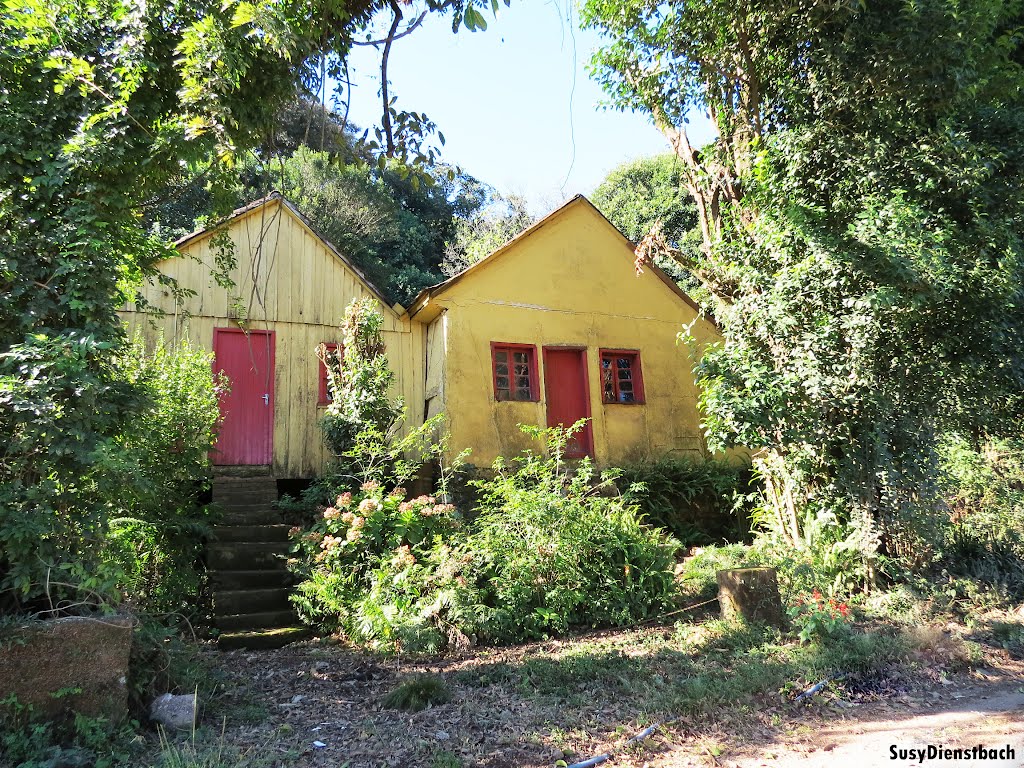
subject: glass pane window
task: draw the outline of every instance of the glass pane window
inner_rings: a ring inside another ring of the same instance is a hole
[[[538,399],[537,375],[535,347],[527,345],[492,343],[492,362],[495,399],[499,401],[534,401]]]
[[[605,403],[637,404],[645,402],[640,367],[640,354],[636,351],[617,351],[601,350],[601,367],[602,397]]]

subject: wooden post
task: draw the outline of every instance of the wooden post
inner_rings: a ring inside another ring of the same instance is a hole
[[[773,568],[745,568],[721,570],[717,572],[717,580],[719,588],[719,599],[722,617],[726,620],[741,619],[748,622],[768,624],[780,628],[784,628],[784,617],[776,573]]]

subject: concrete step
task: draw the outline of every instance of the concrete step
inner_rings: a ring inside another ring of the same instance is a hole
[[[296,625],[296,614],[290,609],[285,610],[266,611],[251,613],[214,616],[213,624],[223,632],[229,632],[282,627]]]
[[[313,635],[309,628],[301,626],[288,626],[261,630],[229,632],[221,634],[218,638],[218,649],[222,650],[243,649],[276,649],[297,641],[307,639]]]
[[[208,577],[213,588],[227,591],[257,589],[273,589],[288,585],[291,581],[290,575],[285,571],[277,569],[270,570],[234,570],[208,571]]]
[[[281,517],[278,511],[268,506],[264,508],[256,507],[248,507],[232,509],[224,509],[220,519],[223,524],[229,526],[268,525],[281,525]]]
[[[214,592],[213,596],[214,616],[225,616],[241,614],[254,614],[290,610],[290,605],[288,598],[290,591],[286,588],[266,588],[258,589],[223,590]]]
[[[235,495],[213,494],[212,501],[225,509],[235,509],[252,507],[267,508],[273,508],[277,501],[277,497],[265,494],[257,494],[237,496]]]
[[[216,542],[207,546],[207,562],[210,570],[283,570],[285,566],[284,559],[289,553],[290,545],[286,542]]]
[[[233,480],[229,481],[215,480],[212,484],[212,493],[215,500],[240,499],[265,499],[276,500],[278,496],[276,481],[270,480]]]
[[[214,537],[216,541],[223,542],[284,542],[288,541],[289,526],[282,524],[254,524],[250,525],[219,525],[214,528]]]

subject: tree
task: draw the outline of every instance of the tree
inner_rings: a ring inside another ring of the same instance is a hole
[[[605,34],[609,43],[594,57],[594,71],[617,106],[648,112],[682,162],[684,185],[696,206],[702,246],[698,254],[681,253],[655,231],[637,250],[641,262],[660,250],[678,257],[710,293],[726,343],[705,353],[697,371],[713,444],[744,444],[755,450],[756,462],[766,481],[772,527],[793,546],[840,540],[832,551],[873,553],[880,521],[882,535],[896,535],[911,511],[927,508],[936,477],[935,434],[948,425],[998,431],[1013,423],[1024,386],[1024,277],[1021,244],[1024,121],[1018,5],[1008,2],[838,3],[724,2],[661,4],[648,0],[587,0],[582,18]],[[692,110],[706,111],[718,128],[718,141],[700,150],[692,147],[685,126]]]
[[[169,244],[141,227],[143,209],[183,167],[205,165],[212,184],[225,187],[239,152],[258,143],[262,130],[298,88],[312,89],[343,69],[347,51],[380,13],[391,15],[390,40],[401,33],[402,6],[392,0],[344,0],[326,7],[322,4],[202,0],[175,6],[110,0],[10,0],[0,12],[0,219],[0,285],[5,299],[0,309],[0,544],[0,590],[10,590],[16,605],[38,598],[47,584],[101,585],[88,581],[90,554],[107,526],[95,459],[142,403],[138,388],[119,380],[109,359],[124,340],[116,310],[158,259],[170,255]],[[421,115],[401,112],[385,97],[380,152],[410,167],[433,161],[432,124]],[[479,28],[484,21],[470,0],[429,1],[426,12],[453,13],[456,25]]]
[[[490,188],[486,193],[486,200],[474,211],[458,220],[452,238],[446,245],[441,269],[447,277],[457,274],[488,255],[532,225],[535,219],[528,210],[526,200],[518,195],[503,195]]]
[[[644,157],[624,163],[612,170],[593,192],[591,199],[595,206],[632,241],[638,242],[659,222],[663,233],[671,245],[676,248],[696,225],[696,215],[694,205],[682,185],[684,175],[681,161],[672,153]]]
[[[694,205],[683,186],[683,170],[681,162],[674,154],[667,153],[659,156],[642,158],[624,163],[610,172],[592,194],[591,201],[625,236],[635,243],[641,241],[655,226],[674,251],[689,254],[685,259],[674,258],[666,253],[654,253],[654,262],[671,276],[685,290],[701,302],[709,300],[702,287],[679,262],[693,260],[699,248],[700,238]]]

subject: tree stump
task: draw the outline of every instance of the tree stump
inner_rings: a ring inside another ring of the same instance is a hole
[[[740,618],[750,623],[762,623],[784,629],[784,617],[776,573],[773,568],[745,568],[721,570],[717,572],[717,581],[719,588],[719,599],[722,616],[724,620],[734,620]]]

